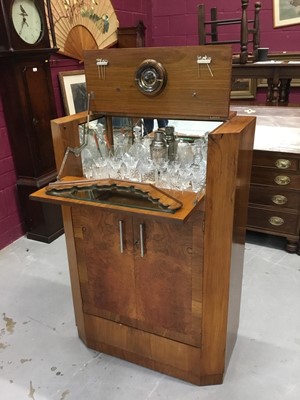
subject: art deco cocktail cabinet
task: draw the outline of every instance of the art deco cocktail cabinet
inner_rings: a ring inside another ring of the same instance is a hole
[[[61,180],[48,191],[42,189],[33,196],[36,200],[51,202],[62,205],[75,313],[79,336],[88,347],[199,385],[221,383],[236,340],[239,320],[245,234],[255,123],[255,118],[250,116],[237,116],[229,111],[229,102],[231,75],[231,49],[226,46],[183,47],[128,49],[114,49],[85,52],[85,67],[88,92],[91,96],[92,117],[97,113],[105,116],[109,139],[113,140],[112,116],[165,118],[181,122],[181,127],[193,120],[199,128],[214,121],[216,125],[208,134],[206,186],[199,191],[160,189],[148,183],[106,180],[83,180],[81,159],[71,154],[64,166]],[[57,166],[59,171],[67,148],[80,148],[77,127],[91,117],[88,112],[51,121]],[[115,202],[113,193],[97,202],[99,192],[103,187],[124,190]],[[132,191],[142,195],[138,200],[131,197]]]

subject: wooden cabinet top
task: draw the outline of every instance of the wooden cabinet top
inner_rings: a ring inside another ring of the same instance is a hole
[[[256,125],[254,146],[254,150],[262,150],[269,151],[284,152],[296,154],[300,154],[300,108],[295,107],[250,106],[232,106],[231,110],[236,111],[238,115],[247,115],[256,117]]]

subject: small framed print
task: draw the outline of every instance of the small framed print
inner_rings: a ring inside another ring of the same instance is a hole
[[[275,28],[298,24],[300,23],[300,0],[273,0],[273,12],[274,26]]]
[[[248,78],[237,78],[232,80],[231,91],[230,98],[233,99],[251,99],[255,98],[256,94],[256,79]]]
[[[62,95],[63,99],[63,103],[66,115],[70,115],[87,110],[87,103],[86,82],[84,70],[77,70],[73,71],[59,72],[59,78]]]

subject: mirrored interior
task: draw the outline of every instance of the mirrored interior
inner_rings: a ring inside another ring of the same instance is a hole
[[[112,125],[110,130],[104,117],[79,126],[80,143],[82,147],[81,157],[82,161],[83,173],[86,178],[99,179],[114,179],[153,184],[158,188],[176,190],[186,190],[198,192],[205,188],[208,134],[223,123],[219,121],[200,121],[134,118],[111,117]]]

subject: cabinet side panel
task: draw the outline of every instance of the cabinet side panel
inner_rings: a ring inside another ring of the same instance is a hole
[[[193,250],[192,255],[192,307],[193,329],[194,334],[199,341],[200,347],[202,344],[202,323],[203,301],[203,256],[204,236],[203,231],[204,217],[204,213],[199,210],[193,214],[194,224],[193,224],[192,247]]]
[[[55,119],[51,121],[51,125],[52,137],[54,148],[55,159],[57,171],[59,172],[63,162],[65,153],[68,147],[75,148],[80,146],[79,137],[79,129],[78,131],[79,124],[86,122],[86,112],[82,112],[77,114],[65,117]],[[62,172],[61,177],[66,176],[82,176],[82,171],[81,156],[77,157],[70,152],[67,159],[65,166]]]
[[[72,293],[76,324],[80,338],[86,343],[85,326],[83,311],[79,277],[78,272],[77,258],[74,237],[73,224],[72,220],[71,207],[66,206],[62,206],[62,211],[63,217],[67,251],[70,276]]]
[[[222,373],[225,368],[225,356],[227,333],[227,326],[230,280],[234,277],[230,275],[231,271],[232,244],[234,228],[235,204],[235,195],[237,183],[238,159],[242,131],[249,122],[248,118],[234,117],[215,131],[209,138],[206,198],[206,213],[204,243],[204,272],[203,277],[204,281],[203,310],[203,346],[204,352],[203,356],[205,360],[203,366],[207,375]],[[236,268],[242,268],[242,260],[239,256],[236,262]]]
[[[240,137],[240,141],[236,187],[235,200],[234,217],[232,255],[231,259],[230,280],[229,303],[228,315],[227,332],[226,359],[226,363],[228,363],[236,341],[239,323],[242,283],[244,258],[245,242],[247,218],[251,171],[255,125],[255,119],[251,119],[248,125],[244,128]]]

